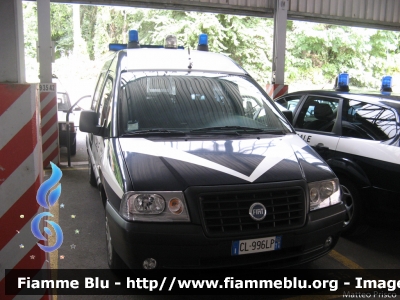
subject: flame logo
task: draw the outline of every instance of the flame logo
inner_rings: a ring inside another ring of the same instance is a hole
[[[60,180],[62,176],[62,172],[61,171],[55,164],[51,162],[52,172],[52,174],[50,178],[43,183],[41,185],[38,190],[36,199],[37,199],[38,204],[47,209],[51,206],[53,206],[58,199],[61,193],[61,184],[58,185],[55,189],[51,191],[50,190],[51,188],[57,184]],[[48,196],[48,204],[46,200],[46,195],[49,191],[50,191],[50,192]]]
[[[38,190],[37,194],[36,199],[40,206],[48,209],[56,203],[61,194],[61,184],[58,184],[58,186],[52,190],[51,189],[58,183],[62,176],[62,172],[56,165],[51,162],[52,174],[49,179],[42,183]],[[61,227],[56,223],[52,221],[46,220],[46,222],[52,226],[56,234],[56,243],[52,246],[45,246],[38,243],[37,244],[43,251],[48,252],[52,252],[59,248],[63,241],[63,233]],[[42,233],[40,229],[40,222],[43,217],[55,217],[49,212],[44,212],[39,214],[32,220],[31,225],[31,230],[34,236],[40,240],[48,240]],[[44,232],[49,236],[53,235],[51,231],[48,227],[44,227]]]

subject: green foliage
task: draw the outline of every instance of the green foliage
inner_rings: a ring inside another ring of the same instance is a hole
[[[186,48],[197,49],[198,37],[200,33],[206,33],[209,37],[209,49],[214,52],[226,54],[236,61],[252,74],[255,79],[263,83],[265,79],[270,77],[271,69],[272,43],[272,20],[267,19],[228,15],[175,11],[136,10],[130,23],[128,28],[134,28],[139,30],[141,44],[163,44],[165,37],[169,34],[176,34],[178,43]]]
[[[141,44],[163,44],[167,34],[176,34],[178,43],[186,48],[196,49],[199,33],[207,33],[209,37],[209,50],[227,55],[240,64],[263,86],[270,78],[272,66],[273,19],[182,11],[141,9],[126,7],[113,7],[80,5],[81,33],[86,45],[90,60],[94,60],[107,53],[109,43],[127,43],[129,29],[138,29]],[[392,75],[400,72],[399,60],[400,56],[400,34],[397,32],[294,21],[287,21],[287,30],[285,80],[287,84],[303,81],[316,84],[332,84],[337,74],[344,71],[349,72],[352,85],[376,88],[382,75]],[[51,3],[51,14],[52,39],[56,41],[57,57],[70,55],[73,47],[72,5]],[[25,42],[27,57],[36,57],[37,24],[36,2],[24,2]]]
[[[36,51],[36,41],[38,40],[37,33],[38,22],[37,17],[37,8],[36,3],[32,2],[23,2],[23,6],[24,28],[24,35],[25,53],[28,57],[35,58],[37,54]]]
[[[95,30],[97,22],[98,6],[80,5],[80,15],[81,33],[83,38],[86,42],[87,46],[87,51],[89,55],[90,60],[95,60],[95,53],[94,49],[95,45],[94,43],[95,35]]]
[[[58,4],[51,3],[50,8],[51,34],[51,40],[55,42],[55,54],[56,58],[67,55],[69,55],[73,48],[72,14],[72,5]],[[26,56],[33,58],[36,58],[37,54],[36,49],[36,42],[38,39],[38,29],[37,10],[37,6],[35,2],[23,2],[24,27],[25,47]]]
[[[51,32],[51,39],[55,42],[56,58],[68,55],[72,52],[74,44],[73,37],[72,9],[72,5],[51,3],[50,8]]]
[[[141,44],[154,44],[163,45],[165,37],[169,34],[177,35],[178,43],[186,48],[196,49],[199,33],[207,33],[209,37],[209,47],[211,51],[226,54],[243,66],[260,82],[265,82],[270,77],[271,69],[272,43],[272,20],[268,19],[226,15],[178,11],[123,8],[98,7],[96,23],[92,21],[86,22],[83,17],[82,28],[83,36],[87,43],[92,43],[93,48],[88,48],[91,58],[100,56],[107,52],[109,43],[127,43],[127,33],[129,29],[138,29]],[[95,36],[89,36],[88,24],[95,24]]]
[[[398,67],[394,59],[399,50],[399,33],[379,30],[349,27],[303,22],[293,22],[287,34],[286,74],[289,83],[301,79],[310,80],[314,83],[319,84],[333,81],[337,74],[341,72],[348,72],[350,76],[350,84],[355,86],[376,88],[379,84],[380,78],[384,75],[398,72]],[[314,72],[319,69],[323,72]]]

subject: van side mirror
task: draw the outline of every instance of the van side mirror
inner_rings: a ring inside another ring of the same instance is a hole
[[[91,133],[95,135],[101,135],[102,133],[102,127],[98,126],[98,117],[99,119],[98,113],[95,112],[90,110],[83,110],[80,115],[79,126],[79,130],[83,132]]]
[[[283,110],[282,112],[287,119],[290,123],[291,124],[293,125],[293,112],[289,110]]]

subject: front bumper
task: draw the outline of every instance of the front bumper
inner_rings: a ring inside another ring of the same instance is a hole
[[[157,268],[213,268],[246,266],[267,267],[286,267],[305,263],[316,259],[328,253],[335,245],[339,238],[345,216],[344,204],[340,204],[308,213],[305,221],[305,225],[300,228],[267,234],[248,235],[237,238],[229,237],[210,237],[206,236],[200,224],[186,223],[174,223],[170,224],[160,223],[128,222],[121,218],[118,212],[107,202],[106,211],[114,248],[129,268],[142,268],[143,261],[148,258],[154,258],[157,262]],[[235,256],[231,256],[232,241],[265,237],[282,235],[282,245],[280,250]],[[332,237],[331,245],[324,245],[328,237]]]

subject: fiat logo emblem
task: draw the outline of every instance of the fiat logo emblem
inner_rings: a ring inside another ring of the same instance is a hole
[[[267,213],[267,211],[264,205],[260,203],[257,202],[257,203],[252,204],[249,210],[249,214],[252,219],[256,221],[260,221],[264,219],[266,217]]]

